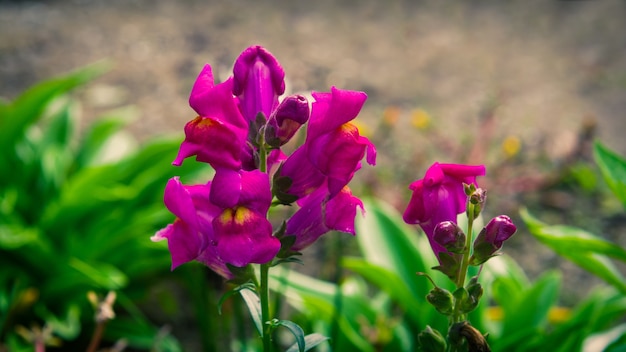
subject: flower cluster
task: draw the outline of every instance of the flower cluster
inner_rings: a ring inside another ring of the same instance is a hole
[[[167,239],[172,258],[172,269],[188,261],[197,260],[226,278],[232,278],[232,266],[243,267],[252,263],[263,264],[272,260],[286,243],[290,244],[288,250],[299,251],[313,243],[322,235],[332,230],[354,234],[354,222],[358,207],[363,211],[362,202],[350,192],[348,184],[366,156],[368,164],[375,164],[376,152],[374,145],[350,123],[359,113],[367,97],[365,93],[331,88],[330,92],[313,92],[311,105],[305,95],[291,95],[280,99],[285,91],[284,71],[274,56],[261,46],[252,46],[242,52],[235,62],[232,77],[215,85],[211,65],[206,65],[201,71],[191,91],[189,103],[198,116],[185,125],[185,138],[173,163],[180,166],[185,158],[195,156],[197,161],[210,164],[215,171],[213,179],[204,185],[185,185],[177,178],[170,179],[165,189],[165,205],[176,217],[175,221],[151,237],[155,241]],[[288,219],[281,233],[275,233],[266,215],[275,198],[279,204],[297,204],[300,208]],[[285,155],[281,149],[307,121],[305,141],[290,155]],[[290,236],[290,241],[280,241]]]
[[[485,175],[485,167],[481,165],[473,166],[467,165],[434,163],[426,172],[424,178],[413,182],[409,188],[414,192],[403,216],[406,223],[413,224],[418,224],[427,235],[432,249],[441,264],[437,268],[452,278],[456,277],[458,273],[461,257],[470,251],[465,241],[470,234],[466,235],[457,225],[457,216],[465,212],[472,220],[478,216],[484,204],[486,197],[485,190],[476,187],[476,177]],[[475,239],[469,265],[480,265],[498,253],[504,242],[516,232],[516,227],[508,216],[500,215],[490,221]]]
[[[417,180],[409,186],[413,193],[403,217],[408,224],[419,224],[428,237],[431,247],[440,264],[433,268],[442,272],[455,283],[456,289],[452,292],[440,287],[435,286],[426,297],[427,301],[436,308],[438,312],[448,317],[449,323],[446,341],[441,333],[427,326],[418,336],[421,350],[428,351],[464,350],[477,351],[490,351],[489,346],[484,336],[467,321],[467,315],[477,307],[483,294],[483,287],[478,281],[478,275],[474,276],[466,283],[469,266],[480,266],[493,256],[498,255],[504,241],[511,237],[517,231],[509,216],[501,215],[493,218],[481,231],[472,244],[474,220],[480,215],[486,200],[486,191],[477,187],[476,178],[485,175],[485,167],[481,165],[475,166],[434,163],[427,171],[423,179]],[[457,225],[457,216],[464,212],[467,217],[467,234]]]

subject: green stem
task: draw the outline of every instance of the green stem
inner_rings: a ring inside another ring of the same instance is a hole
[[[457,288],[463,287],[465,282],[467,271],[469,265],[470,253],[470,248],[472,241],[473,222],[474,218],[473,215],[474,209],[474,205],[468,202],[467,208],[468,220],[468,227],[466,237],[466,242],[463,254],[462,261],[459,271],[458,279],[456,283]]]
[[[260,290],[260,298],[262,318],[263,328],[263,334],[262,338],[263,342],[263,352],[271,352],[272,347],[271,342],[270,329],[270,325],[266,323],[270,321],[269,304],[269,295],[268,278],[270,263],[261,264],[260,273],[261,278],[259,290]]]

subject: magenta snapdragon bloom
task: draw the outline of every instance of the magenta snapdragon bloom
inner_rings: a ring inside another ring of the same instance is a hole
[[[248,123],[241,114],[237,106],[237,102],[232,94],[233,83],[232,79],[214,86],[211,67],[207,64],[198,76],[190,95],[190,104],[198,114],[196,118],[185,125],[185,139],[182,143],[177,156],[173,163],[177,166],[181,165],[184,159],[190,156],[196,156],[196,160],[208,163],[215,169],[225,168],[238,171],[242,165],[242,156],[247,155],[245,142],[248,134]]]
[[[318,238],[332,230],[343,232],[355,235],[355,218],[359,207],[363,215],[364,211],[363,204],[360,199],[352,195],[350,189],[346,186],[335,196],[331,198],[327,187],[323,186],[298,202],[301,207],[287,222],[285,236],[296,236],[295,242],[291,248],[292,250],[299,251],[314,243]]]
[[[232,76],[222,83],[215,85],[211,65],[206,65],[198,76],[190,94],[189,103],[199,116],[186,124],[185,129],[186,137],[173,164],[179,166],[186,157],[195,156],[197,161],[209,163],[214,169],[251,170],[257,168],[255,155],[257,151],[254,145],[255,135],[250,135],[250,128],[259,113],[266,118],[272,118],[274,130],[282,144],[286,143],[309,118],[308,102],[304,96],[298,95],[288,97],[280,104],[278,98],[285,92],[284,71],[278,62],[270,53],[260,46],[252,46],[244,51],[235,62]],[[282,157],[278,149],[270,152],[270,161],[279,162]]]
[[[177,177],[171,179],[166,186],[164,199],[167,207],[177,218],[173,223],[156,233],[151,240],[156,241],[167,239],[172,259],[172,270],[183,263],[193,260],[200,261],[224,277],[231,278],[232,274],[228,271],[226,263],[239,267],[254,263],[262,264],[271,261],[280,249],[280,241],[272,235],[272,227],[266,216],[272,197],[269,187],[268,175],[257,170],[243,171],[239,172],[239,178],[232,182],[221,182],[220,187],[212,187],[211,182],[205,185],[183,186]],[[216,195],[214,190],[220,190]]]
[[[311,116],[307,130],[307,137],[304,144],[287,159],[281,168],[280,176],[290,178],[292,183],[287,192],[299,198],[306,196],[314,191],[323,184],[327,184],[331,197],[335,196],[347,185],[361,165],[361,161],[367,153],[366,161],[371,165],[375,165],[376,157],[376,148],[366,137],[360,136],[358,128],[350,122],[358,115],[367,97],[364,92],[343,90],[332,87],[330,92],[315,92],[311,95],[316,99],[312,104]]]
[[[411,199],[403,215],[404,221],[410,224],[418,224],[426,234],[435,255],[447,250],[433,239],[435,227],[440,223],[446,221],[457,223],[457,215],[465,212],[467,200],[463,184],[476,184],[476,177],[485,175],[485,165],[472,166],[455,164],[444,164],[434,163],[427,171],[423,179],[413,182],[409,187],[413,192]]]
[[[173,223],[157,232],[150,240],[155,241],[167,240],[172,260],[172,270],[184,263],[194,260],[201,262],[223,277],[230,279],[232,275],[225,263],[218,254],[216,245],[217,239],[211,222],[223,211],[209,201],[210,191],[210,184],[186,186],[181,183],[177,176],[168,181],[165,189],[164,198],[165,205],[176,217]]]
[[[187,157],[195,156],[197,161],[209,163],[215,171],[212,181],[204,185],[185,186],[176,178],[171,179],[166,187],[165,204],[177,219],[152,237],[154,241],[166,239],[172,256],[172,269],[191,260],[200,261],[226,278],[232,278],[231,266],[242,267],[252,263],[263,264],[270,262],[280,252],[282,235],[296,237],[292,247],[285,250],[298,251],[310,245],[325,233],[334,230],[354,234],[354,223],[358,207],[363,212],[363,203],[351,193],[347,185],[361,165],[363,157],[373,166],[376,156],[375,147],[351,122],[360,111],[367,97],[366,93],[332,88],[330,92],[313,93],[314,102],[310,105],[304,95],[294,95],[281,98],[285,91],[284,71],[272,54],[261,46],[251,46],[242,52],[235,62],[232,76],[222,83],[215,84],[211,65],[206,65],[198,76],[191,91],[189,101],[198,116],[185,125],[185,138],[173,163],[180,166]],[[274,195],[282,205],[295,203],[300,207],[286,223],[285,232],[276,238],[267,217]],[[279,149],[294,136],[302,125],[309,122],[306,141],[289,157]],[[270,184],[270,173],[275,176]]]

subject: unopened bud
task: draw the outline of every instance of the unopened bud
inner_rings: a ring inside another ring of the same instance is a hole
[[[436,310],[445,315],[449,315],[453,313],[453,309],[454,303],[453,295],[447,290],[439,287],[435,287],[430,291],[426,297],[427,301],[436,308]]]
[[[445,221],[440,223],[435,227],[433,237],[434,241],[443,246],[448,252],[457,253],[463,253],[465,249],[466,235],[459,226],[455,223],[451,221]]]
[[[445,352],[447,347],[445,339],[439,331],[433,330],[430,326],[426,326],[426,328],[418,334],[418,340],[421,350],[425,352]]]
[[[470,260],[470,265],[479,265],[483,263],[493,256],[498,255],[498,249],[502,248],[503,242],[511,237],[516,231],[516,227],[508,216],[504,215],[500,215],[492,219],[481,231],[474,242],[473,249],[474,247],[473,254]]]
[[[309,115],[309,105],[307,99],[301,95],[294,95],[286,97],[274,111],[270,117],[267,125],[265,129],[265,140],[270,146],[279,147],[288,142],[302,125],[307,122]]]

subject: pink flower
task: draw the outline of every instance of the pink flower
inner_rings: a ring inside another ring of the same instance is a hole
[[[286,160],[280,171],[280,176],[290,178],[292,183],[290,187],[286,192],[299,198],[309,194],[326,182],[331,196],[335,196],[347,185],[361,165],[361,160],[367,155],[366,159],[369,164],[374,165],[376,158],[376,148],[367,138],[360,136],[358,128],[350,122],[358,115],[367,97],[365,93],[356,91],[343,90],[332,87],[330,92],[313,92],[315,100],[312,105],[311,116],[307,130],[307,137],[305,143]]]
[[[473,166],[453,164],[444,164],[434,163],[427,171],[423,179],[413,182],[409,188],[414,192],[403,216],[404,221],[410,224],[419,224],[429,238],[430,244],[435,254],[446,251],[444,247],[433,239],[435,227],[441,222],[450,221],[456,224],[458,214],[465,212],[467,200],[463,184],[476,184],[476,176],[485,176],[485,169],[484,165]]]
[[[212,184],[189,186],[182,185],[177,177],[171,179],[166,186],[164,200],[168,209],[177,217],[174,222],[158,232],[152,237],[152,241],[167,239],[172,259],[172,269],[188,261],[195,260],[203,263],[227,279],[233,277],[225,263],[240,267],[253,263],[261,264],[271,261],[280,249],[280,241],[272,235],[272,227],[266,216],[272,197],[269,187],[268,175],[257,170],[252,171],[241,171],[234,177],[218,178],[219,188]]]

